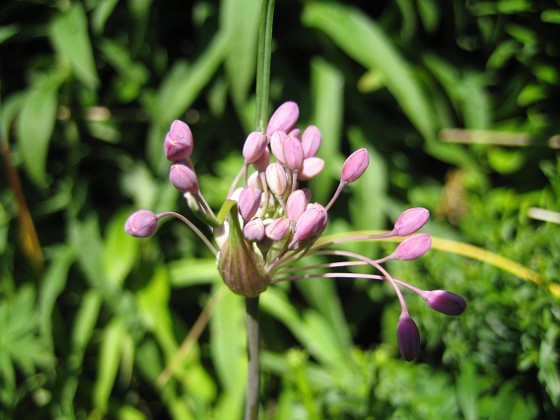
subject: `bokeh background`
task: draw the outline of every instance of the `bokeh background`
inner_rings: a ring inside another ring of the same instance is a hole
[[[261,298],[263,384],[261,391],[262,419],[452,419],[556,419],[560,413],[559,335],[560,201],[560,3],[556,1],[504,0],[276,1],[269,109],[291,99],[300,104],[302,126],[315,123],[324,133],[319,156],[328,161],[323,175],[311,182],[315,200],[325,203],[334,191],[344,157],[355,148],[368,147],[372,160],[366,175],[348,189],[332,210],[328,232],[390,228],[395,217],[407,207],[426,206],[434,216],[424,231],[451,241],[448,248],[435,249],[419,261],[388,264],[394,275],[426,289],[447,289],[463,295],[470,304],[464,315],[452,319],[430,310],[417,296],[407,294],[411,314],[421,328],[422,348],[419,359],[411,364],[400,359],[395,339],[399,305],[388,286],[377,282],[317,279],[273,286]],[[170,186],[161,142],[173,118],[189,122],[195,137],[194,159],[206,199],[218,210],[242,161],[240,151],[247,132],[254,129],[255,59],[260,0],[189,1],[151,0],[5,1],[0,6],[0,143],[2,155],[0,193],[0,417],[35,419],[239,419],[243,412],[246,364],[243,299],[223,292],[212,255],[188,229],[178,222],[164,224],[154,238],[139,240],[124,235],[124,220],[135,209],[189,211],[179,193]],[[357,244],[351,249],[373,257],[392,251],[393,243]],[[469,257],[456,254],[462,243],[476,246]]]

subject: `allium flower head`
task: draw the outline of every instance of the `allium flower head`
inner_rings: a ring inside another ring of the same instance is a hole
[[[412,234],[424,226],[430,216],[428,210],[421,208],[406,209],[397,219],[392,230],[382,234],[353,232],[331,238],[322,236],[327,229],[330,210],[346,186],[358,180],[370,165],[367,149],[361,148],[350,155],[341,168],[339,185],[326,205],[313,201],[310,191],[300,183],[316,176],[324,169],[325,163],[317,154],[322,140],[320,129],[312,125],[302,130],[296,127],[300,109],[295,102],[286,102],[275,111],[269,121],[265,132],[256,131],[249,134],[243,146],[243,164],[232,183],[224,203],[216,215],[205,199],[200,189],[195,168],[190,159],[193,147],[191,130],[184,122],[174,120],[164,142],[167,158],[172,162],[169,175],[170,181],[184,196],[191,213],[208,226],[207,232],[201,231],[185,216],[169,211],[157,215],[147,210],[136,211],[126,222],[125,232],[138,237],[149,237],[156,231],[158,220],[167,216],[173,216],[181,220],[193,230],[216,257],[218,271],[224,282],[234,293],[246,297],[254,297],[265,291],[271,284],[308,278],[364,278],[389,282],[401,304],[402,314],[397,327],[398,347],[404,359],[412,360],[419,354],[420,336],[415,322],[410,318],[401,287],[422,296],[431,308],[448,315],[457,315],[465,309],[466,303],[462,297],[446,291],[424,291],[391,276],[382,264],[390,260],[413,260],[425,254],[431,248],[431,237],[425,232],[404,239],[391,254],[378,259],[334,248],[338,244],[358,240],[375,240]],[[319,265],[292,264],[312,255],[338,260]],[[369,265],[379,274],[363,274],[343,271],[345,266],[358,265]],[[328,272],[316,272],[323,268]]]

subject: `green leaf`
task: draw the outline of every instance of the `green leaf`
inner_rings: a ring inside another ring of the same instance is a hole
[[[432,121],[432,110],[411,68],[398,51],[389,38],[377,24],[366,15],[357,9],[339,4],[313,2],[306,5],[303,15],[303,21],[306,25],[323,31],[349,56],[369,70],[374,69],[380,72],[389,89],[408,117],[425,139],[434,138],[435,132]]]
[[[102,0],[97,3],[92,14],[92,28],[96,33],[100,33],[103,31],[106,22],[113,12],[119,0]]]
[[[76,77],[83,83],[90,88],[96,88],[99,83],[94,60],[92,47],[89,38],[87,16],[80,2],[75,2],[70,10],[59,15],[54,20],[51,27],[51,35],[52,41],[58,53],[69,63]]]
[[[220,9],[221,26],[228,35],[229,44],[225,61],[225,69],[235,105],[240,106],[245,102],[254,80],[257,42],[257,36],[261,6],[261,0],[223,0]]]
[[[19,116],[16,132],[22,157],[24,167],[31,180],[38,186],[43,187],[47,186],[47,178],[46,167],[48,148],[53,132],[56,118],[57,106],[57,95],[61,80],[58,75],[53,74],[46,77],[31,87]]]
[[[104,271],[113,284],[121,285],[131,270],[136,258],[138,247],[140,243],[137,239],[127,234],[124,230],[124,225],[131,212],[126,211],[116,214],[108,224],[105,244],[103,252]]]
[[[216,282],[219,277],[216,265],[216,258],[201,259],[183,259],[170,262],[169,265],[171,284],[174,288],[179,288],[188,287],[201,284],[208,284]]]

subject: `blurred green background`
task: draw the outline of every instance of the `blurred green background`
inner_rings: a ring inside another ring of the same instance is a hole
[[[419,360],[408,364],[398,356],[395,329],[400,307],[388,286],[371,281],[311,280],[273,286],[262,297],[262,419],[556,419],[560,414],[559,324],[560,212],[560,1],[483,0],[309,1],[277,0],[275,17],[270,109],[289,99],[300,103],[300,125],[317,124],[324,134],[319,156],[328,161],[324,173],[311,183],[315,200],[325,203],[333,192],[344,156],[358,147],[367,147],[372,156],[369,171],[342,196],[332,211],[328,232],[389,228],[395,217],[407,207],[424,206],[434,215],[425,232],[481,248],[475,259],[457,255],[454,249],[436,249],[417,262],[388,264],[395,276],[427,289],[447,289],[464,296],[470,305],[461,317],[449,318],[429,310],[417,296],[407,294],[410,312],[421,328],[422,350]],[[243,299],[222,292],[213,257],[187,228],[178,223],[165,223],[154,238],[139,240],[124,235],[123,222],[136,209],[188,211],[181,195],[169,185],[162,143],[170,122],[177,118],[189,122],[195,137],[194,160],[205,196],[217,210],[242,160],[240,151],[247,132],[254,128],[254,83],[257,31],[261,5],[259,0],[192,1],[100,0],[44,2],[7,0],[0,7],[0,144],[2,153],[0,193],[0,418],[52,419],[239,419],[243,412],[246,364]],[[372,257],[389,253],[395,244],[359,244],[352,249]],[[506,257],[500,269],[491,263],[497,259],[483,250]]]

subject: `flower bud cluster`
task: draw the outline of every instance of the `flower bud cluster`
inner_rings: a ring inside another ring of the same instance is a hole
[[[429,251],[433,241],[427,233],[415,233],[429,221],[429,210],[422,208],[412,208],[405,211],[397,218],[392,230],[383,234],[370,234],[350,233],[340,239],[317,241],[327,227],[329,210],[347,185],[356,181],[364,174],[370,162],[366,148],[356,150],[345,161],[340,172],[340,182],[330,201],[325,205],[313,201],[311,191],[299,184],[318,175],[326,164],[318,155],[322,140],[321,132],[315,125],[308,126],[303,131],[296,127],[299,116],[298,104],[286,101],[273,113],[264,132],[254,131],[248,135],[242,149],[243,165],[231,186],[227,199],[217,217],[203,197],[195,170],[190,158],[193,151],[193,136],[188,125],[180,121],[174,121],[165,137],[164,146],[165,155],[170,162],[169,178],[173,186],[183,193],[192,212],[209,227],[214,237],[210,238],[185,217],[177,213],[167,212],[157,215],[147,210],[140,210],[131,215],[125,225],[126,232],[137,237],[147,237],[154,234],[161,217],[173,216],[187,224],[216,256],[218,269],[225,283],[233,292],[246,297],[258,296],[272,283],[315,277],[333,278],[338,277],[369,278],[387,281],[391,284],[401,304],[402,311],[397,328],[398,349],[405,360],[410,361],[417,357],[420,347],[420,334],[417,326],[410,316],[400,289],[405,288],[419,294],[433,310],[452,316],[461,314],[466,309],[466,301],[456,294],[443,290],[424,291],[392,277],[381,265],[390,260],[410,261],[419,258]],[[333,245],[356,240],[374,240],[396,236],[405,237],[390,255],[376,260],[352,252],[328,249]],[[367,263],[378,271],[380,275],[334,272],[309,274],[304,271],[319,268],[315,265],[291,267],[293,262],[309,255],[345,257],[348,261],[323,264],[326,269]]]

